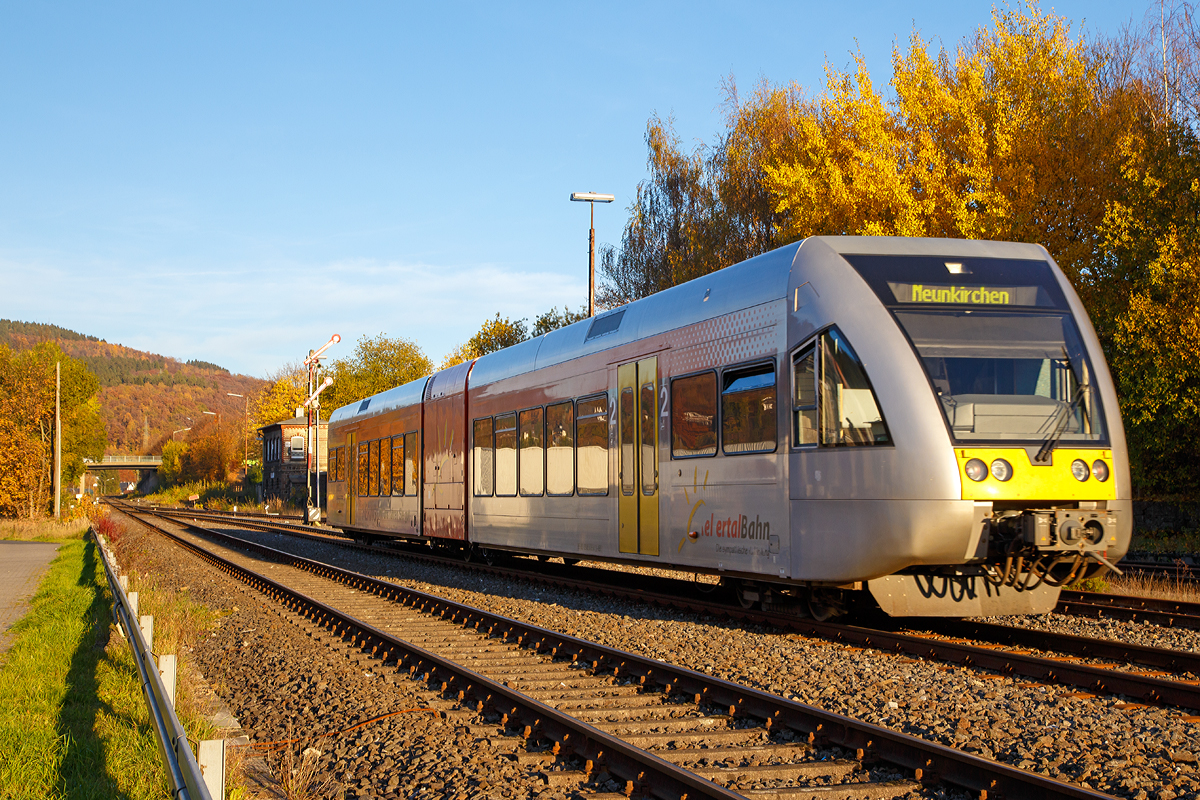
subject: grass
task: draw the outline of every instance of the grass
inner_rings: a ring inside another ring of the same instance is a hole
[[[64,541],[32,601],[30,613],[13,627],[14,642],[0,671],[0,798],[38,798],[138,800],[169,797],[169,788],[130,647],[112,625],[111,598],[94,540],[80,537],[77,524],[73,534],[66,534],[66,526],[20,529],[28,538],[61,534]],[[155,615],[155,652],[185,652],[181,647],[207,625],[215,615],[187,598],[157,589],[150,580],[130,581],[141,592],[139,612]],[[181,679],[176,708],[191,739],[211,738],[214,729],[193,709],[191,685]],[[120,540],[122,529],[107,518],[99,518],[96,525]]]
[[[80,519],[58,522],[51,519],[38,519],[26,520],[0,520],[0,540],[46,541],[55,542],[70,539],[80,539],[88,530],[88,520]]]

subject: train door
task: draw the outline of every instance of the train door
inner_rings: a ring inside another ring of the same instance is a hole
[[[466,383],[472,362],[465,362],[434,374],[426,385],[423,414],[423,532],[426,536],[462,540],[466,539]]]
[[[355,513],[357,486],[357,433],[351,432],[346,435],[344,452],[345,466],[345,481],[343,485],[345,493],[346,525],[353,525],[355,520]]]
[[[658,556],[659,552],[659,492],[658,391],[657,358],[652,357],[618,366],[619,501],[619,552]]]

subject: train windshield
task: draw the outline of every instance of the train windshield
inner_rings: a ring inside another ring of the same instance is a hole
[[[1006,440],[1044,441],[1054,436],[1064,442],[1095,442],[1105,440],[1105,431],[1090,367],[1075,323],[1070,314],[971,310],[894,310],[895,317],[911,339],[929,375],[955,440],[963,442]]]

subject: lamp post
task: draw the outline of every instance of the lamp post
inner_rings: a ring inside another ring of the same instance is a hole
[[[202,411],[203,414],[217,417],[217,446],[218,468],[218,480],[221,480],[221,474],[223,471],[223,456],[220,432],[220,413],[216,412]]]
[[[335,333],[328,342],[316,350],[310,352],[304,363],[308,370],[308,386],[309,398],[305,405],[310,408],[306,415],[306,428],[307,440],[310,444],[310,460],[306,462],[311,465],[308,474],[307,485],[309,493],[309,505],[313,506],[314,482],[316,485],[316,494],[318,514],[317,521],[319,521],[319,407],[310,406],[310,401],[315,401],[320,392],[332,383],[332,379],[327,379],[326,383],[319,388],[315,386],[317,373],[322,355],[329,347],[340,342],[340,335]],[[311,429],[315,426],[315,434]]]
[[[245,413],[243,432],[243,470],[247,470],[248,447],[246,435],[248,427],[248,398],[241,394],[226,392],[227,396],[240,398],[244,399]]]
[[[615,201],[615,195],[600,194],[592,192],[578,193],[571,193],[571,201],[589,203],[590,213],[589,246],[589,283],[588,316],[593,317],[595,313],[595,247],[594,224],[594,206],[596,202],[609,203]]]

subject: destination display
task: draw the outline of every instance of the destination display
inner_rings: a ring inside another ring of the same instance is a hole
[[[1045,291],[1040,286],[993,286],[889,282],[888,285],[896,302],[908,304],[945,304],[999,306],[1034,306],[1051,305]]]

